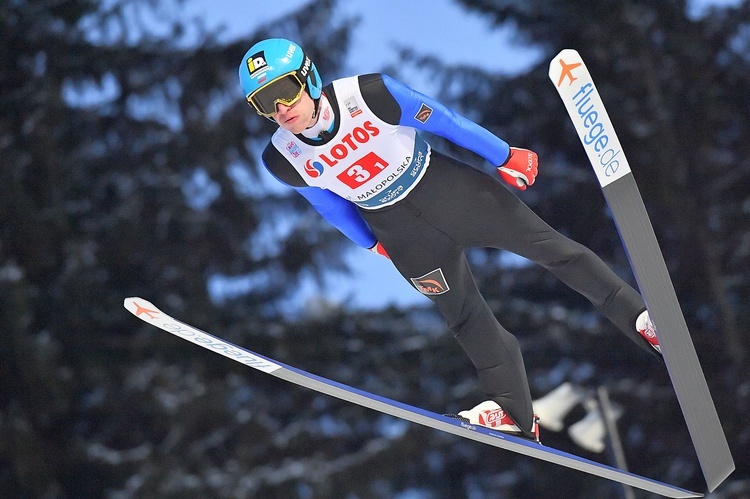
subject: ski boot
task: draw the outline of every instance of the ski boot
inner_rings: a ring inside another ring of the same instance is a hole
[[[464,422],[485,427],[505,433],[533,440],[540,444],[539,433],[538,416],[534,414],[534,419],[531,434],[524,432],[500,406],[495,402],[490,399],[479,404],[472,409],[459,412],[457,415],[448,415]]]
[[[646,310],[640,314],[636,322],[636,329],[640,334],[657,352],[661,353],[661,349],[654,325],[650,319],[648,311]]]

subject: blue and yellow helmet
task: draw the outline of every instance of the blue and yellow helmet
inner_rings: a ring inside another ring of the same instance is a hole
[[[290,104],[298,100],[302,90],[306,90],[312,99],[320,98],[322,87],[321,79],[315,66],[299,45],[286,39],[273,38],[261,41],[253,45],[245,54],[239,68],[239,79],[246,99],[261,115],[269,117],[275,114],[275,105],[280,102]]]

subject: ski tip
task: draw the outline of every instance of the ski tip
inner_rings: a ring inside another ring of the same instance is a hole
[[[124,300],[124,307],[129,310],[133,307],[135,302],[138,301],[143,303],[147,302],[146,301],[139,297],[132,296],[134,297],[126,297]]]
[[[124,304],[126,307],[131,304],[137,301],[141,303],[152,305],[149,301],[143,298],[135,296],[131,296],[133,297],[128,297],[124,299]]]
[[[573,62],[582,61],[580,54],[574,49],[563,49],[555,56],[551,59],[549,67],[551,72],[553,71],[557,72],[560,65],[560,60],[567,62]]]
[[[571,83],[577,78],[571,72],[580,66],[584,66],[583,61],[579,53],[573,49],[563,49],[550,61],[548,75],[553,82],[559,88],[567,77]]]
[[[569,48],[565,48],[567,49],[562,49],[555,57],[555,59],[559,58],[574,57],[580,58],[580,56],[577,50]]]
[[[133,314],[139,317],[143,314],[146,314],[150,317],[155,317],[155,314],[160,313],[160,310],[149,301],[139,297],[129,297],[124,299],[124,307]]]

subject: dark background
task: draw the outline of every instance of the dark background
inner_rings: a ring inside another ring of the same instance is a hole
[[[338,73],[356,21],[334,23],[337,1],[317,1],[235,43],[217,43],[215,33],[202,32],[199,44],[180,43],[187,26],[176,20],[169,36],[127,37],[136,26],[122,15],[126,5],[154,6],[151,1],[5,0],[0,7],[0,497],[104,497],[617,497],[622,491],[611,482],[414,425],[302,389],[240,365],[141,323],[122,308],[123,298],[138,294],[169,313],[226,339],[301,369],[437,412],[455,412],[482,400],[472,368],[432,307],[363,312],[330,305],[290,318],[282,301],[303,277],[345,268],[340,255],[352,246],[291,192],[246,189],[236,172],[260,186],[259,143],[274,129],[243,104],[235,72],[241,56],[254,41],[267,35],[294,38],[308,51],[324,77]],[[747,415],[750,398],[747,315],[750,253],[750,171],[748,131],[750,88],[750,4],[711,9],[700,20],[688,17],[684,0],[514,1],[459,1],[498,24],[516,24],[522,41],[543,51],[542,64],[510,78],[404,51],[398,65],[384,69],[397,78],[400,68],[417,68],[436,78],[442,99],[513,144],[540,153],[539,181],[520,196],[552,225],[595,250],[622,276],[633,283],[628,262],[588,161],[547,73],[547,62],[563,48],[577,48],[593,74],[643,194],[738,468],[711,498],[750,498]],[[583,300],[538,267],[501,267],[496,251],[473,250],[476,279],[499,318],[521,340],[534,397],[541,397],[566,380],[591,389],[604,385],[624,412],[618,423],[630,471],[695,490],[706,488],[664,366],[634,347]],[[208,283],[215,276],[251,276],[253,290],[213,302]],[[565,433],[545,433],[544,443],[607,463],[610,457],[579,449]],[[280,219],[292,224],[290,234],[257,250],[264,228]],[[478,165],[481,159],[436,140],[433,144]]]

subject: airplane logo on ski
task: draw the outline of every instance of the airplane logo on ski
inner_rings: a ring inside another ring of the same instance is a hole
[[[138,302],[133,301],[134,306],[135,305],[136,309],[134,313],[136,316],[140,316],[142,313],[146,315],[151,319],[155,319],[158,316],[159,312],[158,310],[152,310],[142,306],[137,303]]]
[[[583,64],[579,62],[576,63],[566,64],[564,60],[560,57],[559,62],[562,67],[562,69],[559,80],[558,79],[557,87],[561,86],[565,78],[568,77],[570,81],[568,86],[572,85],[572,84],[577,78],[572,75],[572,70],[579,67]]]

